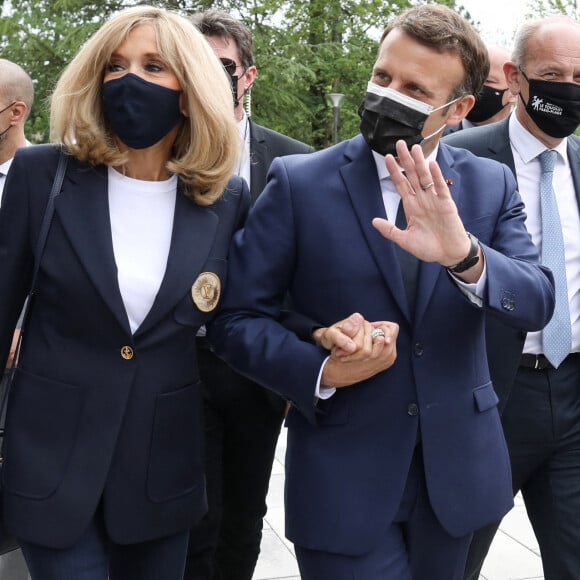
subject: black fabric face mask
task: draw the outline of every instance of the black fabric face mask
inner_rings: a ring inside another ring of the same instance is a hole
[[[430,138],[442,130],[445,125],[427,137],[423,137],[421,133],[426,120],[431,113],[445,107],[454,102],[447,103],[435,109],[429,105],[391,89],[369,82],[365,98],[358,111],[361,118],[360,131],[368,145],[375,151],[382,155],[392,154],[396,155],[395,143],[399,140],[403,140],[409,148]]]
[[[230,79],[231,83],[233,100],[234,108],[235,109],[237,108],[240,102],[240,99],[238,95],[238,85],[239,77],[236,75],[228,75]]]
[[[521,93],[520,97],[528,114],[541,131],[554,138],[564,138],[572,135],[580,123],[580,85],[573,83],[546,81],[535,79],[529,79],[520,67],[521,73],[529,84],[529,93],[528,102],[524,103]]]
[[[152,146],[163,138],[184,118],[180,111],[180,106],[179,102],[182,91],[170,89],[147,81],[138,76],[131,73],[127,73],[121,77],[107,82],[102,86],[104,113],[114,132],[125,145],[134,149],[142,149]]]
[[[478,95],[474,105],[466,117],[471,123],[480,123],[489,119],[498,113],[504,108],[503,99],[505,93],[508,89],[507,88],[502,90],[491,87],[487,85],[484,85],[481,92]]]

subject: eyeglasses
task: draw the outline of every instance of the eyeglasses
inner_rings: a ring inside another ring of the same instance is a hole
[[[226,71],[230,76],[234,76],[236,73],[237,68],[243,68],[243,66],[242,65],[238,65],[234,60],[227,58],[220,58],[220,60],[223,66]]]

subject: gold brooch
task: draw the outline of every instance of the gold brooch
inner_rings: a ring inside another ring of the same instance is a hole
[[[211,272],[203,272],[197,278],[191,289],[191,294],[194,304],[203,312],[210,312],[215,309],[219,300],[221,292],[221,282],[218,276]]]

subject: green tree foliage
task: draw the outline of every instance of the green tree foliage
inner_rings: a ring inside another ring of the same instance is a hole
[[[532,16],[541,17],[558,14],[562,14],[570,16],[577,19],[580,18],[580,11],[577,0],[540,0],[528,3],[528,7]]]
[[[252,92],[252,115],[258,122],[321,148],[332,143],[333,114],[325,95],[334,91],[345,95],[340,111],[340,138],[346,138],[358,133],[358,111],[376,54],[380,34],[390,17],[412,4],[412,0],[304,0],[297,2],[282,0],[153,0],[148,3],[190,14],[210,7],[223,9],[241,18],[253,30],[258,77]],[[0,55],[20,64],[35,79],[36,101],[27,130],[30,139],[36,142],[48,140],[48,100],[59,74],[89,36],[113,13],[125,7],[144,3],[137,0],[104,0],[92,2],[81,0],[0,0]],[[454,0],[443,0],[439,3],[455,7]]]

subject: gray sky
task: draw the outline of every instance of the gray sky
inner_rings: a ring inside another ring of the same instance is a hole
[[[473,19],[480,22],[479,31],[482,37],[486,42],[499,44],[511,48],[514,34],[520,22],[524,21],[527,10],[527,0],[459,0],[470,13]]]

